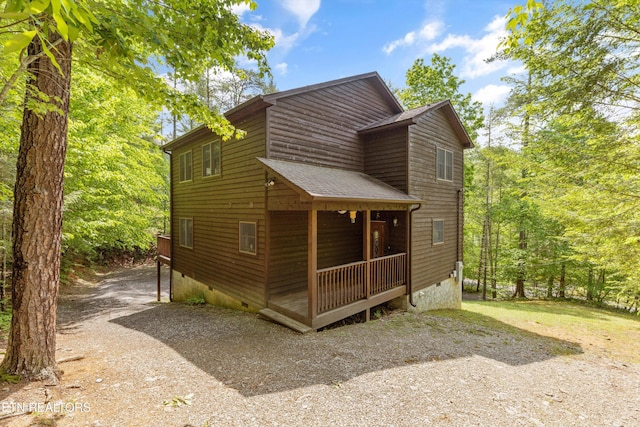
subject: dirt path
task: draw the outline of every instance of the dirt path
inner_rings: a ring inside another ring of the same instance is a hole
[[[109,274],[95,287],[75,287],[61,297],[59,313],[58,359],[82,355],[82,359],[60,364],[66,375],[57,387],[38,383],[0,386],[1,424],[24,427],[38,421],[47,425],[132,426],[414,426],[430,425],[455,426],[640,426],[640,366],[603,357],[574,343],[541,336],[504,325],[499,331],[431,314],[419,315],[396,313],[379,320],[302,336],[251,314],[214,307],[155,302],[155,266],[144,266]],[[7,417],[13,409],[23,409],[31,403],[38,412]]]

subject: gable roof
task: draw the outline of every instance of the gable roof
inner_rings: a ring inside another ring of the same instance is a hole
[[[394,111],[399,113],[403,111],[403,107],[396,98],[377,72],[371,72],[343,78],[269,94],[258,95],[224,113],[224,115],[230,122],[236,122],[251,114],[276,104],[279,99],[314,91],[361,80],[366,80],[370,81],[390,107]],[[165,151],[170,151],[177,147],[199,138],[211,131],[204,124],[180,136],[161,147]]]
[[[398,113],[392,116],[383,119],[359,129],[360,134],[374,133],[379,131],[391,129],[396,127],[407,126],[418,123],[419,118],[435,110],[442,109],[449,121],[458,137],[462,141],[464,148],[471,148],[474,146],[472,141],[460,119],[449,100],[445,100]]]
[[[258,158],[267,171],[276,175],[306,199],[312,201],[348,201],[410,204],[423,203],[420,199],[409,195],[377,179],[360,172],[273,159]]]
[[[266,107],[276,104],[279,99],[327,88],[343,84],[361,80],[367,80],[371,82],[383,98],[392,109],[399,113],[403,111],[403,107],[396,98],[377,72],[370,72],[357,75],[329,81],[288,90],[264,95],[258,95],[251,99],[233,108],[225,113],[225,117],[232,122],[238,120],[247,115]]]

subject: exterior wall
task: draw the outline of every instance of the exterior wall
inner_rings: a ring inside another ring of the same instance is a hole
[[[416,307],[413,307],[409,302],[409,295],[398,298],[394,302],[395,306],[400,307],[410,312],[421,312],[440,309],[461,309],[462,293],[462,288],[453,277],[418,291],[413,291],[413,301]]]
[[[455,265],[462,247],[462,207],[458,192],[463,186],[463,147],[442,110],[437,110],[421,117],[418,123],[409,127],[409,169],[410,185],[409,194],[416,196],[425,201],[421,208],[412,214],[411,247],[412,288],[416,291],[446,280],[455,269]],[[453,182],[437,180],[436,155],[438,147],[453,151]],[[444,243],[434,245],[432,238],[433,233],[432,222],[435,218],[444,220]]]
[[[212,288],[205,284],[182,274],[179,271],[172,270],[173,296],[173,301],[183,302],[188,300],[193,297],[200,297],[210,304],[244,311],[257,312],[260,308],[251,305],[239,299],[234,298],[224,293]]]
[[[202,177],[202,145],[218,137],[207,132],[195,141],[175,149],[172,153],[173,192],[172,197],[172,261],[174,270],[209,287],[256,307],[263,307],[265,303],[265,265],[266,233],[264,171],[255,158],[265,155],[264,113],[258,113],[245,123],[235,123],[247,132],[247,137],[242,140],[223,141],[221,145],[221,176]],[[257,225],[257,255],[239,253],[239,221],[255,221]],[[179,246],[179,218],[193,218],[193,249]],[[191,182],[179,183],[179,155],[192,149],[193,178]]]
[[[365,161],[364,172],[404,192],[408,192],[408,177],[407,173],[408,167],[407,142],[408,132],[406,127],[365,135],[364,140],[364,155]]]
[[[321,269],[363,260],[363,224],[360,216],[355,224],[351,224],[348,214],[341,215],[334,211],[318,211],[318,233],[317,254],[318,268]]]
[[[269,295],[283,295],[300,290],[307,289],[308,274],[307,233],[308,213],[304,211],[270,211],[270,240],[269,263]]]
[[[278,99],[277,104],[268,108],[268,154],[269,158],[302,162],[359,171],[363,171],[363,143],[356,130],[394,113],[388,103],[380,94],[368,78]]]

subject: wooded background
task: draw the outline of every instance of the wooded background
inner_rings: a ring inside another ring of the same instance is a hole
[[[566,0],[541,4],[531,1],[509,11],[509,38],[496,48],[494,62],[507,58],[523,63],[525,71],[522,75],[504,77],[513,89],[503,108],[484,107],[459,91],[463,81],[455,76],[455,64],[437,54],[426,60],[418,59],[408,71],[404,88],[394,91],[407,108],[449,98],[478,146],[467,152],[465,171],[465,274],[469,288],[484,290],[487,297],[571,297],[617,304],[636,311],[640,292],[640,76],[640,12],[637,0],[599,0],[588,2]],[[65,170],[65,201],[63,231],[63,272],[72,271],[74,265],[97,263],[124,256],[144,255],[152,251],[155,233],[168,231],[168,163],[159,146],[200,123],[196,118],[172,116],[113,77],[81,61],[74,61],[73,68],[67,160]],[[0,107],[0,263],[11,264],[12,199],[26,80],[22,78],[9,87]],[[256,94],[276,91],[274,83],[253,70],[237,70],[236,75],[207,68],[197,83],[186,83],[168,73],[167,84],[199,97],[212,111],[224,111]],[[0,76],[4,85],[19,65],[16,58],[5,55],[0,63]],[[13,36],[9,33],[0,33],[0,45]]]

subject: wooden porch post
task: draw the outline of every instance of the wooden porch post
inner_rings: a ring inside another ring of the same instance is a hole
[[[157,261],[157,301],[160,302],[161,300],[161,262],[159,258]]]
[[[367,299],[371,298],[370,297],[371,283],[370,284],[371,276],[371,266],[370,262],[371,258],[371,236],[370,210],[364,210],[363,213],[363,244],[364,260],[366,261],[365,276],[365,294]],[[370,319],[370,307],[367,307],[365,314],[365,320],[367,323]]]
[[[308,211],[308,317],[312,322],[317,316],[317,298],[318,300],[317,272],[317,210],[313,209]]]

